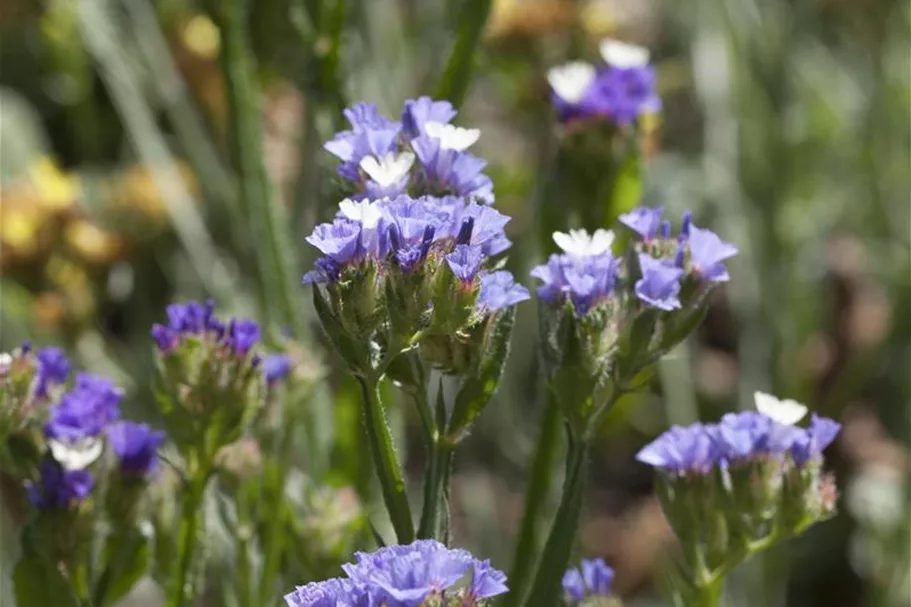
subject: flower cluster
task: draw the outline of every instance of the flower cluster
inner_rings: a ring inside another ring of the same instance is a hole
[[[416,337],[446,336],[446,343],[428,344],[422,351],[436,358],[431,362],[441,368],[457,370],[452,351],[468,341],[470,331],[491,316],[528,298],[528,292],[506,271],[490,271],[491,259],[512,246],[504,231],[509,218],[491,207],[492,196],[479,196],[477,189],[443,186],[425,153],[427,146],[437,146],[437,158],[454,155],[478,163],[457,144],[468,136],[455,127],[441,126],[455,115],[448,103],[423,98],[407,102],[400,125],[377,117],[373,107],[362,103],[346,111],[354,130],[339,134],[326,148],[338,151],[340,142],[369,142],[377,130],[394,132],[397,141],[407,141],[421,158],[422,168],[411,187],[378,191],[365,180],[367,191],[341,202],[334,221],[318,225],[306,240],[324,254],[304,278],[304,284],[321,284],[331,314],[347,338],[376,340],[387,349],[406,349],[418,344]],[[363,370],[367,363],[346,355],[344,346],[338,348],[352,368]],[[352,166],[345,160],[339,170],[349,176]],[[357,150],[360,144],[353,143],[346,149]],[[454,335],[461,344],[449,343]]]
[[[507,592],[506,576],[487,561],[478,560],[465,550],[451,549],[433,540],[419,540],[404,546],[390,546],[369,554],[357,553],[355,562],[342,566],[348,578],[338,578],[302,586],[284,597],[289,607],[334,607],[342,605],[353,607],[418,607],[423,605],[448,606],[473,606],[486,604],[486,600]]]
[[[20,430],[42,416],[44,407],[51,399],[56,389],[66,382],[71,368],[71,364],[61,349],[54,347],[44,347],[35,352],[28,341],[10,353],[0,353],[0,445],[4,441],[6,436]]]
[[[769,395],[756,393],[757,410],[728,414],[715,424],[696,424],[686,427],[673,427],[640,451],[636,459],[659,469],[657,491],[663,509],[681,544],[686,568],[684,579],[702,579],[705,574],[723,568],[731,568],[749,555],[780,540],[800,534],[810,526],[834,515],[837,492],[833,477],[822,471],[824,449],[834,440],[840,429],[840,425],[830,419],[814,415],[807,428],[794,426],[806,413],[806,408],[792,401],[781,401]]]
[[[759,459],[776,458],[782,460],[786,459],[799,467],[820,459],[823,451],[835,438],[840,430],[840,425],[831,419],[813,415],[809,427],[801,428],[791,424],[799,420],[770,415],[766,404],[770,396],[757,392],[756,399],[760,410],[726,414],[717,424],[696,424],[686,427],[674,426],[640,451],[638,460],[673,475],[705,474],[715,468],[732,468]]]
[[[576,605],[590,597],[609,597],[612,593],[612,587],[615,575],[614,570],[605,564],[604,560],[599,558],[592,560],[582,559],[581,568],[570,567],[564,575],[562,584],[567,602],[571,605]]]
[[[548,74],[548,81],[551,87],[553,103],[557,110],[560,122],[565,123],[576,120],[600,117],[619,125],[631,124],[644,114],[654,113],[660,110],[661,102],[655,90],[655,70],[649,63],[649,53],[647,49],[613,40],[603,40],[600,45],[600,54],[606,64],[597,67],[584,61],[575,61],[551,69]]]
[[[190,302],[183,304],[172,304],[167,307],[168,324],[154,324],[151,332],[159,351],[163,353],[173,353],[181,341],[191,336],[196,339],[206,339],[216,344],[225,351],[240,356],[245,356],[260,339],[260,327],[255,321],[248,319],[232,319],[227,323],[214,315],[214,300],[209,300],[204,304]]]
[[[352,129],[337,133],[323,148],[341,160],[336,173],[345,181],[353,199],[392,198],[405,193],[413,195],[427,194],[442,195],[450,194],[490,204],[494,202],[492,181],[482,172],[487,162],[466,151],[480,136],[478,129],[467,129],[450,124],[457,112],[449,102],[433,100],[427,96],[405,101],[400,121],[394,121],[380,115],[375,104],[360,102],[343,111]]]

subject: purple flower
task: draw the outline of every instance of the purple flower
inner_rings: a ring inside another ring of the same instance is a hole
[[[334,578],[326,581],[311,583],[298,587],[292,592],[283,597],[288,607],[368,607],[372,604],[369,599],[368,594],[359,586],[350,580]]]
[[[451,194],[464,197],[470,200],[479,200],[486,204],[493,204],[494,200],[492,180],[481,172],[487,165],[486,161],[467,152],[443,148],[438,138],[424,136],[415,139],[410,143],[422,168],[417,182],[432,193],[439,194]]]
[[[809,461],[820,458],[824,449],[832,443],[840,431],[841,425],[831,419],[813,414],[809,428],[802,435],[797,438],[791,448],[791,454],[796,464],[802,466]]]
[[[261,336],[260,328],[258,323],[250,319],[232,319],[229,328],[227,340],[228,345],[238,354],[242,356],[247,354],[259,340]]]
[[[416,99],[410,99],[405,102],[401,120],[403,129],[406,135],[411,138],[415,138],[425,135],[424,126],[429,122],[447,124],[458,114],[449,101],[435,101],[429,97],[423,96]]]
[[[314,264],[316,268],[305,274],[302,278],[302,283],[306,285],[311,284],[334,283],[340,278],[341,268],[332,259],[325,257],[317,259]]]
[[[454,251],[445,257],[447,264],[458,279],[464,284],[471,284],[479,271],[483,257],[482,247],[462,244],[456,246]]]
[[[763,455],[783,456],[802,435],[803,431],[795,426],[779,423],[765,415],[751,411],[725,414],[717,425],[712,427],[711,434],[716,447],[719,460],[726,464]]]
[[[476,307],[481,313],[488,314],[517,304],[530,298],[529,292],[524,286],[515,283],[513,275],[509,271],[502,270],[494,272],[482,274],[480,288]]]
[[[80,372],[77,376],[74,388],[63,396],[58,404],[50,408],[50,420],[45,424],[45,433],[47,437],[67,443],[77,443],[88,438],[99,437],[110,423],[119,417],[119,403],[124,393],[109,379]]]
[[[177,345],[179,341],[179,334],[170,328],[156,323],[151,330],[151,334],[159,351],[164,352],[171,352]]]
[[[706,280],[713,282],[724,282],[730,279],[729,275],[723,261],[737,254],[737,248],[729,243],[722,241],[713,231],[706,229],[701,229],[693,225],[689,229],[688,239],[690,250],[690,258],[693,273]]]
[[[600,558],[592,560],[582,560],[582,576],[588,589],[593,595],[600,596],[610,596],[615,575],[614,570],[606,565],[603,559]]]
[[[355,132],[361,132],[369,130],[375,130],[400,127],[398,123],[392,121],[380,114],[375,104],[361,101],[363,102],[357,102],[350,107],[343,110],[343,114]]]
[[[623,214],[619,217],[619,221],[637,233],[645,239],[650,240],[656,235],[660,225],[663,211],[663,207],[652,208],[640,206],[628,213]]]
[[[640,253],[639,260],[642,276],[635,284],[635,292],[638,298],[650,306],[666,311],[670,311],[682,307],[678,297],[680,290],[680,278],[685,274],[683,270],[665,263],[661,260],[655,259],[648,254]]]
[[[292,361],[290,357],[284,354],[274,354],[266,357],[263,364],[263,371],[266,381],[271,384],[275,383],[288,377],[292,368]]]
[[[491,568],[488,562],[479,562],[467,551],[448,548],[433,540],[419,540],[405,546],[384,547],[372,554],[356,553],[356,563],[342,565],[351,580],[368,588],[380,604],[387,604],[391,607],[417,607],[430,597],[439,596],[460,581],[470,570],[474,573],[469,593],[474,591],[477,598],[486,598],[506,592],[505,577],[502,573]]]
[[[39,350],[36,355],[37,365],[37,371],[35,393],[36,397],[41,398],[45,398],[51,386],[61,384],[65,382],[71,368],[71,364],[61,349],[54,347],[46,347]]]
[[[717,449],[711,435],[711,428],[698,423],[686,427],[674,426],[638,452],[636,459],[641,462],[672,473],[683,474],[690,472],[704,473],[711,469],[717,461]]]
[[[510,247],[511,243],[505,234],[504,229],[510,218],[489,206],[472,202],[467,204],[461,199],[447,196],[445,200],[455,200],[449,204],[448,209],[451,215],[448,234],[455,238],[459,244],[469,244],[482,247],[485,256],[493,256],[503,252]]]
[[[119,421],[110,425],[107,432],[108,441],[120,464],[120,470],[129,475],[141,476],[146,477],[155,472],[158,463],[157,449],[165,439],[165,433],[158,431],[153,431],[148,425],[129,421]]]
[[[562,579],[562,585],[567,598],[571,604],[575,604],[584,600],[585,596],[585,585],[580,571],[575,567],[570,567],[565,573]]]
[[[359,223],[345,219],[337,219],[331,223],[324,223],[316,226],[312,234],[306,238],[306,241],[315,247],[337,264],[342,266],[354,260],[359,252],[361,240],[361,227]]]
[[[608,250],[599,254],[586,256],[570,255],[551,255],[546,265],[538,266],[532,270],[531,275],[544,283],[538,289],[538,296],[552,307],[561,307],[567,297],[572,302],[577,316],[583,316],[591,309],[609,297],[614,290],[618,260],[613,257]]]
[[[168,328],[181,333],[201,333],[209,329],[214,310],[214,301],[210,299],[204,305],[194,301],[183,304],[172,304],[167,307],[166,311],[168,318]]]
[[[91,492],[94,486],[94,478],[91,472],[87,470],[66,470],[53,460],[46,459],[41,462],[40,469],[40,478],[38,482],[30,485],[27,489],[29,500],[36,508],[44,510],[68,507],[72,504],[85,500]]]
[[[658,112],[661,107],[661,101],[655,90],[656,73],[652,66],[642,66],[625,68],[610,68],[600,74],[593,88],[603,90],[602,95],[609,100],[607,112],[617,124],[631,124],[643,114]]]
[[[359,168],[361,160],[369,155],[379,157],[396,150],[401,125],[379,114],[374,104],[359,102],[343,111],[345,116],[353,129],[339,132],[322,147],[342,161],[336,172],[343,178],[355,183],[360,183],[361,177]]]

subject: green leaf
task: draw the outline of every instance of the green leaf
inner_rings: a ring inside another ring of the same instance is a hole
[[[509,351],[510,340],[515,317],[515,307],[505,310],[490,318],[484,329],[481,353],[477,364],[463,383],[462,387],[456,397],[449,425],[448,439],[457,443],[490,400],[498,385]]]
[[[105,607],[114,604],[128,593],[133,587],[148,571],[151,553],[151,539],[137,527],[117,531],[109,537],[105,545],[103,557],[104,569],[95,589],[94,600],[95,607]]]
[[[17,607],[79,607],[78,601],[65,577],[54,565],[34,553],[28,553],[19,560],[13,572],[14,591]]]
[[[491,9],[492,0],[465,0],[462,4],[459,19],[458,36],[446,65],[435,95],[437,99],[449,100],[456,108],[460,107],[467,93],[474,61],[475,50],[478,46]]]
[[[628,212],[638,204],[642,194],[641,166],[638,153],[632,148],[620,163],[614,175],[609,197],[605,211],[602,226],[611,225],[622,213]]]

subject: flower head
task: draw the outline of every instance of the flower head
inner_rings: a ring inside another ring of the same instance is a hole
[[[471,284],[479,272],[483,258],[483,252],[481,247],[461,244],[456,246],[454,251],[445,257],[448,265],[452,271],[462,284]]]
[[[490,273],[486,273],[481,276],[480,289],[477,302],[477,308],[484,313],[492,313],[505,308],[513,306],[530,298],[529,292],[524,286],[515,283],[513,275],[509,271],[502,270]]]
[[[59,404],[52,406],[50,412],[50,419],[44,427],[47,437],[69,442],[76,442],[83,438],[98,437],[103,433],[107,425],[119,417],[119,404],[124,392],[110,380],[106,378],[85,373],[79,373],[72,390],[62,396]]]
[[[723,241],[713,232],[707,229],[701,229],[692,224],[688,239],[692,272],[701,278],[713,282],[727,282],[730,278],[723,261],[737,254],[737,248],[731,244]]]
[[[263,372],[267,382],[273,384],[287,378],[291,371],[293,362],[291,358],[284,354],[273,354],[265,357],[263,365]]]
[[[37,364],[37,372],[35,388],[35,395],[39,398],[43,398],[47,396],[49,388],[54,385],[64,384],[72,366],[64,353],[60,348],[52,347],[44,347],[38,351],[36,356]]]
[[[288,607],[367,607],[371,604],[367,593],[359,586],[349,580],[336,578],[321,582],[311,583],[298,587],[292,592],[283,597]]]
[[[38,482],[30,485],[27,489],[29,500],[38,509],[45,510],[67,508],[86,499],[94,488],[94,478],[91,472],[87,470],[67,470],[53,460],[46,459],[41,462],[40,469],[40,478]]]
[[[635,293],[640,300],[652,307],[667,311],[673,310],[682,307],[678,297],[680,290],[680,280],[684,274],[683,270],[656,259],[645,253],[639,253],[639,264],[643,275],[635,284]]]
[[[414,138],[427,134],[426,127],[427,123],[442,124],[448,124],[458,114],[449,101],[436,101],[425,95],[416,99],[410,99],[405,102],[402,114],[402,123],[404,131],[409,137]]]
[[[569,233],[554,232],[553,237],[554,242],[567,254],[580,257],[599,255],[610,251],[614,240],[614,233],[610,230],[599,229],[590,235],[584,230],[570,230]]]
[[[657,234],[661,221],[663,211],[662,207],[653,208],[641,206],[631,211],[620,216],[619,221],[647,240],[652,238]]]
[[[578,568],[570,567],[565,573],[563,579],[563,589],[570,603],[577,604],[581,602],[587,597],[607,597],[611,595],[614,576],[614,570],[606,565],[602,558],[591,560],[583,559],[581,565],[581,572]]]
[[[618,260],[607,251],[597,255],[582,256],[560,255],[551,255],[546,265],[538,266],[532,270],[531,275],[543,282],[538,289],[538,296],[553,307],[561,307],[567,298],[571,301],[578,316],[583,316],[591,309],[611,296],[614,290]]]
[[[689,472],[703,473],[712,468],[717,459],[716,448],[711,436],[706,427],[701,424],[697,423],[687,427],[674,426],[640,451],[637,456],[637,460],[654,467],[678,474],[685,474]]]
[[[841,429],[841,425],[831,419],[817,416],[813,414],[809,428],[802,435],[798,436],[791,448],[791,454],[795,462],[799,465],[803,465],[809,461],[819,459],[824,449],[832,443]]]
[[[144,477],[151,475],[156,469],[158,464],[157,449],[165,441],[165,433],[158,431],[153,431],[148,425],[129,421],[119,421],[111,424],[107,431],[108,441],[120,464],[120,470],[127,474]]]

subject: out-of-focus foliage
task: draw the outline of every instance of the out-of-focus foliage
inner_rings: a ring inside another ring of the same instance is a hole
[[[560,200],[549,185],[557,147],[545,73],[566,59],[595,57],[599,38],[609,35],[651,47],[664,110],[643,136],[645,201],[678,213],[688,207],[739,247],[728,288],[716,296],[699,336],[662,359],[653,395],[623,398],[601,426],[578,551],[605,558],[617,571],[616,589],[633,604],[651,605],[653,565],[673,540],[651,492],[651,474],[633,460],[634,452],[669,424],[716,418],[724,411],[748,407],[755,388],[793,397],[846,426],[830,457],[845,493],[835,520],[734,574],[730,605],[903,605],[908,603],[911,409],[911,137],[908,114],[911,77],[908,2],[700,0],[685,3],[611,0],[260,0],[248,3],[255,76],[262,85],[263,153],[287,233],[289,266],[307,268],[314,258],[301,241],[338,203],[330,163],[320,146],[339,126],[340,110],[349,100],[366,99],[389,111],[408,97],[464,88],[463,119],[483,130],[479,145],[516,244],[508,266],[519,277],[543,258],[541,200]],[[169,301],[213,296],[226,311],[261,316],[280,307],[262,274],[263,240],[253,230],[236,184],[237,158],[227,138],[231,104],[219,60],[225,50],[211,2],[126,0],[8,0],[0,10],[0,350],[7,351],[26,338],[65,346],[82,366],[113,376],[127,389],[131,416],[158,421],[148,371],[153,364],[149,328]],[[269,347],[292,352],[306,378],[292,435],[294,473],[285,487],[260,488],[286,493],[295,507],[248,537],[300,537],[278,569],[287,586],[332,575],[353,549],[373,541],[354,491],[375,498],[362,506],[373,514],[379,497],[362,441],[357,392],[317,336],[308,294],[300,288],[295,301],[303,320],[290,331],[277,319],[266,331]],[[519,308],[510,359],[498,392],[455,462],[451,516],[458,541],[506,567],[520,514],[524,479],[541,410],[535,310]],[[208,526],[214,573],[236,578],[238,562],[228,539],[260,523],[256,507],[243,511],[212,499]],[[421,475],[418,422],[406,406],[389,410],[401,443],[416,446],[400,456],[410,476]],[[233,459],[241,483],[280,461],[268,433]],[[15,487],[0,478],[3,506],[0,549],[14,555],[22,512]],[[161,475],[159,517],[169,517],[173,489]],[[211,589],[213,603],[230,605],[232,587]],[[7,604],[9,564],[0,571],[0,602]]]

